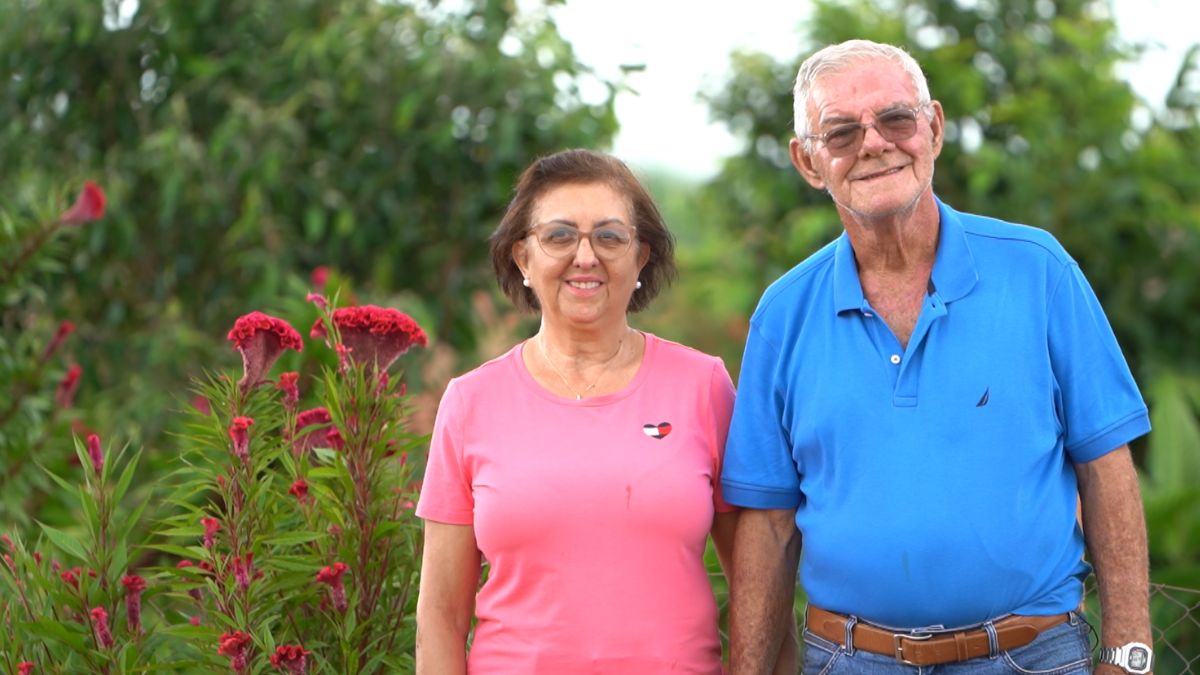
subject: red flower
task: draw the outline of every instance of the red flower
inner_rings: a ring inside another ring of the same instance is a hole
[[[120,580],[126,591],[126,611],[129,630],[134,633],[139,633],[141,629],[141,595],[146,587],[146,582],[141,576],[133,575],[127,575]]]
[[[46,349],[43,354],[41,359],[43,362],[49,359],[55,353],[67,336],[71,334],[75,329],[74,324],[68,320],[63,320],[60,324],[54,336],[48,344]]]
[[[254,424],[253,418],[240,416],[234,418],[228,432],[232,442],[234,454],[245,462],[248,458],[248,428]]]
[[[114,641],[108,625],[108,614],[103,607],[96,607],[91,610],[90,614],[93,624],[97,641],[101,648],[109,648],[113,646]]]
[[[324,322],[321,318],[317,318],[310,329],[309,336],[312,339],[321,339],[326,338],[327,334]]]
[[[311,293],[311,292],[306,295],[306,301],[312,303],[320,310],[326,310],[328,303],[325,297],[317,293]]]
[[[76,226],[102,218],[105,212],[106,198],[102,189],[94,181],[86,181],[81,192],[72,206],[59,217],[59,224]]]
[[[78,364],[72,364],[67,371],[63,378],[57,386],[55,396],[55,402],[58,407],[63,408],[67,408],[72,405],[79,386],[80,378],[82,374],[82,367]]]
[[[278,389],[284,393],[283,402],[284,406],[289,410],[293,409],[297,403],[299,399],[298,381],[299,373],[294,371],[289,371],[280,374],[276,387]]]
[[[332,313],[332,320],[338,329],[342,341],[350,350],[350,359],[360,363],[374,364],[379,369],[385,369],[412,346],[427,346],[429,340],[422,328],[409,316],[393,308],[384,308],[372,305],[363,306],[339,308]]]
[[[291,675],[304,675],[307,671],[307,664],[306,657],[312,653],[299,645],[282,645],[277,648],[275,653],[270,658],[271,666],[281,670],[285,670]]]
[[[213,548],[216,533],[222,528],[219,520],[213,517],[205,517],[200,520],[204,528],[204,548]]]
[[[293,453],[298,455],[315,447],[329,447],[328,436],[331,428],[332,419],[328,410],[322,406],[301,412],[297,415],[293,437]],[[321,425],[316,428],[305,430],[305,428]]]
[[[0,540],[10,552],[15,550],[14,544],[8,534],[0,534]]]
[[[331,598],[336,611],[343,614],[347,609],[347,601],[342,577],[348,568],[346,564],[339,561],[330,566],[322,568],[316,575],[317,582],[329,585]]]
[[[242,356],[244,369],[244,376],[238,383],[243,392],[256,385],[279,357],[285,349],[303,350],[302,339],[292,326],[283,320],[255,311],[238,318],[227,336]]]
[[[233,561],[234,575],[237,583],[242,590],[248,589],[252,577],[256,577],[253,570],[253,553],[247,553],[243,556],[234,556]]]
[[[88,455],[97,476],[102,474],[104,463],[104,457],[103,452],[98,435],[93,433],[87,437],[87,449]]]
[[[301,504],[307,503],[308,499],[308,484],[303,478],[299,478],[289,487],[289,494],[293,495]]]
[[[198,394],[192,398],[190,403],[194,409],[203,415],[207,416],[211,414],[211,406],[207,398]]]
[[[32,662],[24,661],[17,664],[18,671],[18,675],[29,675],[33,671],[34,665]]]
[[[60,578],[69,585],[77,589],[79,588],[79,578],[82,572],[81,567],[76,567],[60,573]]]
[[[318,266],[311,271],[311,281],[313,286],[319,291],[323,291],[328,281],[330,270],[327,266]]]
[[[224,633],[219,637],[218,654],[230,658],[232,668],[238,673],[244,672],[247,666],[248,661],[246,652],[252,641],[249,635],[240,630],[232,633]]]
[[[189,623],[193,626],[197,626],[201,625],[201,621],[199,616],[191,616],[189,619]]]

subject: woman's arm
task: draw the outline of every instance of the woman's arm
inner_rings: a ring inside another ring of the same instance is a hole
[[[419,595],[417,604],[416,661],[416,675],[466,675],[466,642],[474,612],[474,601],[479,582],[481,557],[472,525],[455,525],[426,521]]]

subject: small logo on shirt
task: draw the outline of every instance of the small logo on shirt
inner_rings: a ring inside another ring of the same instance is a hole
[[[643,426],[643,432],[649,437],[662,440],[671,432],[672,428],[671,424],[667,422],[662,422],[657,424],[650,423]]]
[[[985,391],[977,403],[975,407],[983,407],[987,405],[989,401],[990,387],[987,389]]]

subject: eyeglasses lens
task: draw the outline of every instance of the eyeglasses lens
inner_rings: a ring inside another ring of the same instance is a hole
[[[857,151],[865,136],[866,128],[873,127],[886,140],[891,143],[903,141],[915,135],[917,128],[917,110],[904,109],[886,112],[878,116],[873,124],[854,123],[842,125],[823,134],[823,140],[827,148],[835,155],[846,155]]]
[[[632,228],[617,226],[604,226],[582,235],[576,227],[551,225],[536,227],[533,233],[541,248],[546,254],[556,258],[562,258],[574,255],[579,246],[581,238],[586,236],[595,255],[601,259],[610,260],[619,257],[629,249],[634,237]]]

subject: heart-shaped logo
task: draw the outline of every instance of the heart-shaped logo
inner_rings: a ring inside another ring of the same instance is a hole
[[[645,424],[643,427],[643,432],[648,436],[658,439],[663,439],[671,432],[672,428],[671,424],[665,422],[657,424]]]

